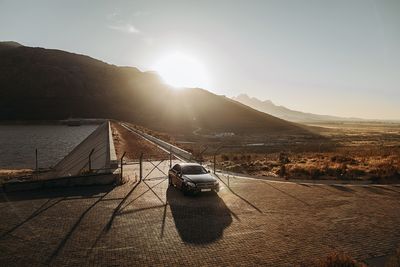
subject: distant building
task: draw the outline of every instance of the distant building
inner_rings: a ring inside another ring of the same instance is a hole
[[[224,133],[219,133],[215,134],[215,137],[229,137],[234,136],[234,133],[232,132],[222,132]]]

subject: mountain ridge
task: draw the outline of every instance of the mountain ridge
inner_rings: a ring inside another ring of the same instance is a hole
[[[325,122],[344,121],[366,121],[365,119],[357,118],[349,118],[336,116],[316,114],[293,110],[285,107],[276,105],[270,100],[261,100],[257,98],[248,96],[247,94],[240,94],[232,99],[238,102],[251,107],[257,110],[288,121],[300,123]]]
[[[115,66],[87,56],[54,49],[35,48],[9,43],[0,43],[0,120],[40,120],[65,119],[70,117],[93,118],[106,118],[127,121],[145,126],[152,129],[172,132],[187,133],[199,128],[209,132],[223,132],[268,134],[277,133],[293,133],[306,134],[309,132],[303,126],[280,119],[253,109],[223,96],[216,95],[206,90],[198,88],[189,88],[182,90],[176,90],[162,82],[161,78],[154,72],[142,72],[137,68]]]

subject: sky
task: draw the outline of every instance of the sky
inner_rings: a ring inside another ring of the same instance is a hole
[[[191,1],[78,1],[38,0],[34,1],[0,0],[0,41],[14,40],[24,45],[59,49],[91,56],[111,64],[138,67],[141,71],[155,70],[165,58],[177,54],[196,62],[193,70],[202,69],[200,78],[191,72],[193,86],[202,87],[215,93],[231,97],[243,93],[300,111],[349,117],[377,119],[400,119],[400,0],[305,0]],[[169,61],[163,65],[168,68]]]

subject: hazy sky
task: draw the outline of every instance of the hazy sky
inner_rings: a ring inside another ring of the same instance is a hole
[[[373,0],[329,0],[225,1],[60,1],[53,0],[38,1],[0,0],[0,40],[13,40],[28,46],[55,48],[88,55],[112,64],[133,66],[149,71],[161,58],[176,52],[193,56],[205,66],[208,74],[208,83],[198,85],[218,94],[231,96],[243,93],[262,99],[269,99],[278,104],[302,111],[334,115],[384,119],[400,119],[400,0],[385,1]]]

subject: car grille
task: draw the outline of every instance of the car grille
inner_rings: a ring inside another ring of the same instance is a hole
[[[214,183],[212,182],[208,183],[198,183],[195,185],[199,188],[210,188],[214,187]]]

